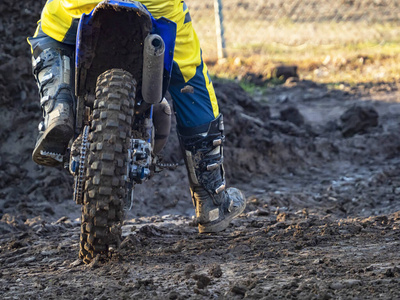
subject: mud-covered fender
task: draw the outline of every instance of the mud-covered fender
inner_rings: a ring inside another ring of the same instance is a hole
[[[76,68],[76,95],[81,96],[88,92],[93,92],[97,76],[106,70],[112,68],[122,68],[131,73],[139,82],[140,87],[142,56],[142,42],[149,33],[155,33],[159,35],[163,38],[165,45],[164,68],[164,81],[168,82],[171,74],[176,35],[176,24],[173,22],[163,17],[158,19],[154,18],[144,5],[136,1],[123,1],[110,0],[101,2],[88,14],[83,14],[80,20],[77,33],[75,66]],[[114,35],[119,36],[110,41]],[[108,32],[116,33],[110,35]],[[166,83],[164,88],[166,91]]]

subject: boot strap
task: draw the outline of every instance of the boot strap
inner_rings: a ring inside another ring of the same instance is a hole
[[[184,136],[179,134],[180,143],[184,154],[191,187],[199,187],[205,190],[213,200],[216,205],[220,205],[220,195],[225,189],[225,174],[223,166],[223,140],[224,142],[222,115],[208,124],[208,129],[206,132],[202,132],[195,128],[191,133],[191,128],[186,128],[182,130],[185,134]]]

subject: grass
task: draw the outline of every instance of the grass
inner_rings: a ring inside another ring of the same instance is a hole
[[[218,62],[212,59],[206,60],[209,66],[210,72],[220,77],[232,79],[245,79],[250,74],[257,76],[264,81],[268,80],[270,83],[274,83],[271,77],[272,71],[277,65],[297,65],[300,78],[305,79],[312,80],[316,82],[327,83],[346,82],[352,84],[365,82],[400,81],[400,43],[395,42],[377,43],[368,43],[351,43],[343,45],[336,44],[319,46],[317,45],[304,45],[300,47],[290,47],[280,44],[274,44],[254,46],[253,55],[241,56],[231,56],[222,62]],[[252,89],[245,86],[244,89]]]
[[[242,80],[246,79],[248,74],[254,74],[271,84],[271,72],[278,65],[297,65],[300,79],[307,79],[324,83],[346,82],[352,84],[365,82],[400,81],[400,24],[396,22],[385,21],[381,22],[359,21],[328,21],[296,23],[285,17],[271,21],[244,15],[236,14],[236,18],[225,18],[226,30],[226,41],[228,56],[224,61],[216,62],[216,46],[209,27],[199,26],[197,30],[199,37],[202,42],[203,54],[211,73],[219,77]],[[253,89],[245,85],[245,89]]]

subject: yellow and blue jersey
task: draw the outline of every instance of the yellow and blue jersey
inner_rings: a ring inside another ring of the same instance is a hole
[[[172,72],[172,77],[169,91],[174,101],[174,105],[177,116],[178,124],[183,127],[194,127],[208,123],[216,118],[219,114],[219,110],[213,86],[209,76],[207,68],[202,59],[199,40],[193,27],[188,9],[184,1],[176,0],[142,0],[138,2],[142,2],[155,18],[166,17],[177,24],[177,32],[175,44],[174,59],[174,66]],[[28,39],[32,45],[34,40],[44,34],[59,42],[67,44],[75,44],[77,25],[82,14],[88,14],[101,1],[95,0],[48,0],[43,8],[40,21],[38,23],[38,27],[33,37]],[[181,90],[188,85],[192,86],[194,93],[182,93]]]

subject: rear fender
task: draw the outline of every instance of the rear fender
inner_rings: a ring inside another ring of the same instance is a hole
[[[108,0],[100,3],[88,14],[83,14],[79,22],[76,46],[76,85],[75,92],[78,97],[94,93],[97,77],[105,71],[112,68],[121,68],[131,73],[138,83],[137,87],[141,87],[141,83],[143,64],[143,42],[148,33],[157,33],[163,38],[166,47],[164,61],[164,79],[163,90],[166,91],[172,69],[172,65],[176,34],[176,24],[166,18],[154,19],[143,4],[135,1],[118,1]]]

